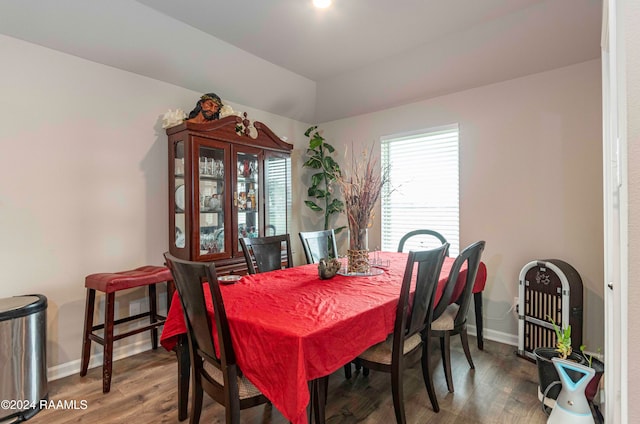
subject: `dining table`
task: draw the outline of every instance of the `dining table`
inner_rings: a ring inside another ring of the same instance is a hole
[[[376,275],[337,275],[330,279],[319,279],[318,265],[313,264],[244,276],[234,284],[220,285],[238,365],[244,374],[292,424],[306,424],[309,419],[307,408],[311,398],[311,383],[327,376],[349,363],[369,347],[385,340],[393,330],[399,296],[408,254],[397,252],[380,252],[377,258],[382,265],[372,268]],[[178,388],[179,420],[186,419],[189,381],[189,357],[186,336],[187,329],[177,291],[170,307],[160,341],[161,345],[168,350],[176,350],[178,357]],[[444,262],[434,300],[436,305],[442,295],[454,258],[447,257]],[[481,262],[473,291],[484,289],[487,273],[485,264]],[[462,267],[452,299],[461,293],[466,276],[466,266]],[[213,320],[213,309],[209,293],[206,289],[207,307]],[[214,340],[217,335],[214,327]]]

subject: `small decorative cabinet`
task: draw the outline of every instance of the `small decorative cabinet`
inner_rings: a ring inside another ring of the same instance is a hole
[[[245,114],[244,119],[236,116],[230,116],[202,124],[186,122],[167,130],[169,146],[169,216],[170,252],[177,257],[195,261],[215,261],[219,275],[247,272],[238,238],[282,234],[288,233],[291,204],[291,172],[290,153],[293,146],[281,140],[265,125],[259,122],[250,123]]]

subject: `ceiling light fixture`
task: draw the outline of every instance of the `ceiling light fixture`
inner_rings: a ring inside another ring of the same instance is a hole
[[[313,3],[316,8],[326,8],[330,6],[331,4],[331,0],[313,0]]]

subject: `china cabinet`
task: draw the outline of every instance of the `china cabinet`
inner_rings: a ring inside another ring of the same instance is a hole
[[[176,257],[196,261],[214,261],[219,275],[246,273],[246,267],[238,237],[254,237],[268,235],[284,234],[288,232],[291,204],[291,171],[290,154],[293,146],[283,141],[261,122],[249,122],[245,114],[244,118],[231,116],[201,124],[186,122],[167,130],[169,146],[169,251]]]

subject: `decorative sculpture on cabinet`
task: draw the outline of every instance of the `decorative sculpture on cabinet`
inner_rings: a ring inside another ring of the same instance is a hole
[[[187,121],[195,123],[205,123],[220,118],[220,111],[223,106],[223,104],[219,96],[214,93],[208,93],[201,96],[193,110],[189,113]]]

